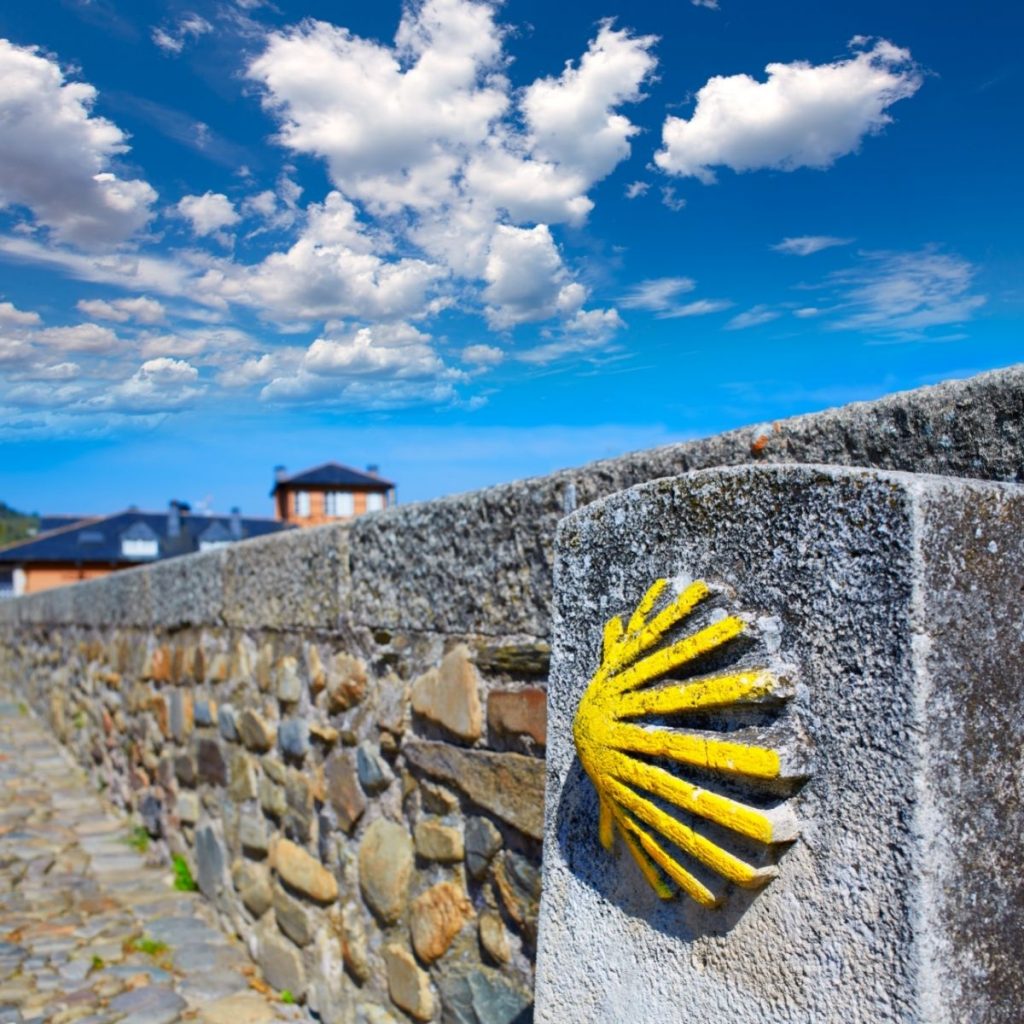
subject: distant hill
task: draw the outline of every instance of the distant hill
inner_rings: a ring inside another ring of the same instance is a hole
[[[36,532],[39,522],[38,515],[25,513],[13,509],[4,502],[0,500],[0,547],[30,537]]]

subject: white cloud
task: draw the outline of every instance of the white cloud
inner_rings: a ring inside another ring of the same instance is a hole
[[[233,204],[226,195],[209,191],[202,195],[189,195],[180,200],[176,208],[179,214],[190,223],[193,234],[200,236],[212,235],[227,227],[233,226],[241,219]]]
[[[667,309],[674,306],[679,295],[691,291],[695,288],[696,283],[692,278],[675,276],[644,280],[632,286],[620,301],[625,308],[657,311]]]
[[[498,365],[504,360],[505,354],[503,350],[494,346],[483,344],[475,344],[463,348],[460,354],[462,361],[470,365],[485,367]]]
[[[842,316],[831,325],[835,328],[871,332],[906,340],[925,337],[929,328],[967,322],[986,301],[986,297],[971,291],[976,268],[962,258],[928,249],[920,252],[870,254],[864,267],[834,275],[831,280],[840,286],[838,298]]]
[[[864,136],[878,132],[893,120],[885,110],[894,103],[914,95],[923,79],[908,50],[879,39],[870,50],[862,50],[850,58],[816,66],[802,61],[789,64],[773,63],[766,66],[767,81],[759,82],[748,75],[714,76],[697,92],[697,106],[689,120],[669,115],[663,126],[663,148],[655,156],[655,163],[669,174],[696,177],[706,184],[715,182],[714,166],[726,166],[738,172],[769,168],[789,171],[800,167],[827,168],[842,156],[857,150]]]
[[[107,327],[91,323],[84,323],[80,325],[44,328],[36,333],[35,338],[45,346],[63,352],[77,352],[99,354],[112,354],[122,348],[122,343],[114,331]]]
[[[165,319],[166,309],[159,301],[143,296],[132,298],[117,299],[110,301],[98,299],[94,300],[79,300],[75,308],[91,317],[123,323],[134,320],[142,324],[153,324]]]
[[[574,314],[587,296],[581,284],[567,282],[567,274],[549,229],[546,225],[538,225],[531,229],[500,225],[494,233],[483,276],[487,283],[482,296],[488,302],[487,317],[493,327],[506,328],[518,323],[545,319],[559,312]]]
[[[430,337],[408,324],[399,324],[377,325],[331,334],[317,339],[306,349],[278,349],[255,360],[249,360],[227,377],[236,384],[267,380],[260,393],[263,400],[273,402],[301,402],[313,400],[376,408],[426,401],[449,401],[455,396],[454,384],[465,377],[464,373],[447,366],[433,347]]]
[[[842,238],[831,236],[799,236],[785,238],[771,248],[775,251],[791,255],[808,256],[832,247],[844,246],[849,244],[854,240],[847,238]]]
[[[746,329],[764,324],[778,318],[781,314],[777,311],[760,304],[731,318],[725,325],[725,330],[739,330]]]
[[[206,19],[195,13],[189,13],[182,16],[174,26],[169,28],[153,27],[151,31],[151,38],[156,45],[166,53],[176,56],[182,52],[186,43],[189,38],[196,38],[213,31],[213,26]]]
[[[719,4],[718,0],[691,0],[691,2],[694,6],[703,7],[709,9],[715,10],[719,9]]]
[[[730,308],[735,304],[729,300],[713,299],[702,299],[670,307],[657,313],[657,319],[672,319],[706,315],[716,313]]]
[[[687,277],[665,277],[642,281],[630,288],[620,301],[625,308],[653,311],[658,319],[684,318],[719,312],[732,306],[729,300],[703,299],[681,304],[678,297],[695,289],[695,281]]]
[[[567,65],[560,77],[539,79],[524,91],[521,106],[529,131],[530,148],[535,157],[578,172],[588,185],[603,178],[630,154],[629,140],[641,130],[615,109],[624,104],[642,99],[641,85],[653,72],[656,62],[650,51],[658,39],[653,36],[632,37],[627,31],[614,29],[610,21],[604,21],[578,66]]]
[[[673,212],[678,212],[685,208],[687,202],[686,199],[678,196],[676,190],[673,186],[663,186],[661,189],[661,203]]]
[[[628,184],[625,190],[625,194],[626,198],[631,200],[643,196],[648,191],[650,187],[649,183],[637,180]]]
[[[0,327],[31,327],[39,325],[41,321],[39,314],[35,312],[18,310],[11,302],[0,302]]]
[[[198,386],[198,370],[186,361],[162,357],[145,361],[131,377],[114,386],[105,394],[91,403],[98,408],[109,408],[134,412],[156,412],[177,410],[194,402],[203,393],[204,387]]]
[[[611,340],[617,332],[626,326],[616,309],[580,310],[557,331],[545,332],[550,336],[554,335],[553,340],[516,353],[515,357],[518,361],[533,365],[546,365],[571,355],[607,349]]]
[[[92,249],[122,242],[146,224],[157,192],[145,181],[121,179],[110,169],[112,160],[129,149],[124,133],[109,120],[90,114],[97,90],[84,82],[65,82],[61,68],[32,47],[18,47],[0,38],[0,206],[27,206],[38,224],[49,227],[57,239]]]
[[[249,65],[249,75],[264,86],[264,103],[282,122],[278,139],[292,151],[323,157],[334,185],[347,199],[360,201],[372,215],[403,215],[389,223],[424,254],[426,264],[441,265],[452,275],[483,283],[491,319],[502,326],[576,311],[559,306],[557,289],[522,289],[507,303],[497,297],[512,286],[497,264],[508,239],[500,235],[504,228],[548,229],[552,223],[581,224],[594,206],[586,192],[627,156],[637,128],[616,108],[642,98],[641,86],[654,70],[653,37],[637,37],[604,21],[577,65],[569,61],[558,77],[540,78],[514,95],[504,74],[503,31],[495,22],[495,4],[470,0],[429,0],[407,7],[392,47],[353,35],[346,29],[313,20],[271,35],[266,50]],[[560,257],[549,265],[563,285],[572,280]],[[539,305],[528,309],[529,295],[536,295]]]

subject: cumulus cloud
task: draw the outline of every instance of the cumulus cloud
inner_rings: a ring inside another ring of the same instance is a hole
[[[59,64],[42,56],[35,47],[19,47],[0,39],[0,206],[24,206],[32,212],[37,223],[50,229],[58,240],[89,248],[104,247],[124,241],[147,223],[157,192],[144,180],[122,178],[112,169],[114,159],[128,150],[126,135],[110,120],[90,114],[97,94],[95,88],[83,82],[66,82]]]
[[[549,228],[543,224],[530,229],[501,225],[496,229],[483,274],[487,284],[482,296],[488,302],[487,315],[492,327],[505,328],[518,323],[549,318],[557,312],[576,313],[586,296],[584,288],[577,283],[567,282],[567,275]]]
[[[896,102],[914,95],[922,83],[922,74],[907,50],[880,39],[869,49],[861,49],[848,59],[820,65],[800,61],[789,64],[773,63],[766,66],[767,81],[759,82],[749,75],[714,76],[698,91],[696,108],[689,119],[669,116],[663,125],[663,148],[655,156],[656,165],[669,174],[695,177],[706,184],[716,181],[714,167],[725,166],[737,172],[769,168],[789,171],[802,167],[826,169],[840,157],[856,151],[865,136],[879,132],[893,120],[886,110]],[[854,39],[855,48],[865,47],[870,40]]]
[[[785,238],[771,248],[774,250],[786,254],[804,256],[811,255],[829,248],[848,245],[853,239],[830,236],[797,236]]]
[[[274,350],[226,372],[222,378],[228,385],[241,386],[266,381],[260,393],[262,400],[278,403],[317,401],[376,408],[426,401],[447,401],[455,396],[454,384],[465,377],[464,373],[447,366],[435,349],[430,336],[405,323],[361,327],[353,330],[336,330],[317,339],[305,349],[295,347]]]
[[[503,350],[495,346],[483,344],[475,344],[463,348],[460,354],[462,361],[472,366],[487,367],[498,365],[504,360],[505,354]]]
[[[75,307],[90,317],[122,323],[132,320],[142,324],[153,324],[165,319],[166,309],[163,304],[156,300],[145,296],[117,299],[110,301],[98,299],[94,300],[79,300]]]
[[[37,312],[19,310],[11,302],[0,302],[0,327],[31,327],[39,325],[42,320]]]
[[[233,204],[226,195],[209,191],[202,195],[191,195],[181,198],[176,208],[179,214],[190,223],[193,234],[200,236],[213,235],[225,228],[235,225],[241,219]]]
[[[145,361],[131,377],[117,384],[101,397],[95,400],[94,405],[99,408],[110,408],[135,412],[161,412],[177,410],[194,402],[202,393],[204,389],[198,382],[198,370],[187,361],[161,357]]]
[[[496,24],[494,4],[469,0],[429,0],[406,8],[392,47],[359,37],[343,28],[312,20],[270,36],[265,51],[250,64],[249,75],[264,86],[264,104],[280,121],[279,141],[293,152],[321,156],[338,191],[376,215],[402,215],[398,224],[407,241],[421,250],[427,262],[459,277],[482,282],[488,317],[501,326],[575,312],[571,304],[560,306],[558,289],[514,285],[502,266],[502,252],[513,244],[505,229],[540,230],[550,239],[550,224],[583,222],[594,205],[586,192],[628,156],[636,127],[617,108],[642,98],[642,85],[654,71],[653,36],[637,37],[604,21],[578,63],[568,62],[559,76],[540,78],[514,94],[504,73],[503,30]],[[535,256],[542,254],[562,287],[572,279],[555,247],[537,236]],[[528,308],[531,294],[539,304]]]
[[[72,326],[51,327],[40,330],[34,337],[44,346],[63,352],[75,352],[99,354],[107,354],[117,352],[121,347],[121,343],[115,332],[107,327],[92,323],[84,323]]]

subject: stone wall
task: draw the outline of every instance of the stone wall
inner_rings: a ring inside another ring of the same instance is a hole
[[[480,492],[368,515],[349,525],[290,533],[153,565],[0,605],[0,670],[46,719],[114,801],[136,813],[169,852],[182,855],[226,924],[247,942],[273,985],[305,1000],[328,1022],[383,1024],[393,1018],[481,1024],[528,1020],[532,996],[543,814],[546,685],[551,624],[553,546],[556,526],[568,511],[644,481],[710,466],[755,462],[825,462],[1024,482],[1024,368],[1014,368],[966,381],[636,454]]]

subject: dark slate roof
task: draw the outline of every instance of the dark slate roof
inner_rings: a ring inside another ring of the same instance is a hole
[[[80,522],[84,519],[92,517],[80,515],[69,515],[60,514],[56,515],[45,515],[40,517],[37,534],[39,534]]]
[[[378,476],[360,471],[348,466],[333,462],[328,462],[316,467],[278,479],[271,493],[272,495],[282,486],[345,486],[371,490],[388,490],[395,486],[393,482]]]
[[[180,514],[180,534],[176,537],[168,536],[168,513],[144,512],[132,509],[109,516],[82,519],[27,540],[0,549],[0,565],[55,562],[118,564],[143,563],[200,550],[200,541],[219,542],[232,538],[230,516],[210,516],[187,513]],[[241,518],[241,539],[263,536],[289,527],[275,519]],[[157,539],[159,554],[155,556],[125,557],[120,544],[125,537],[135,540]]]

